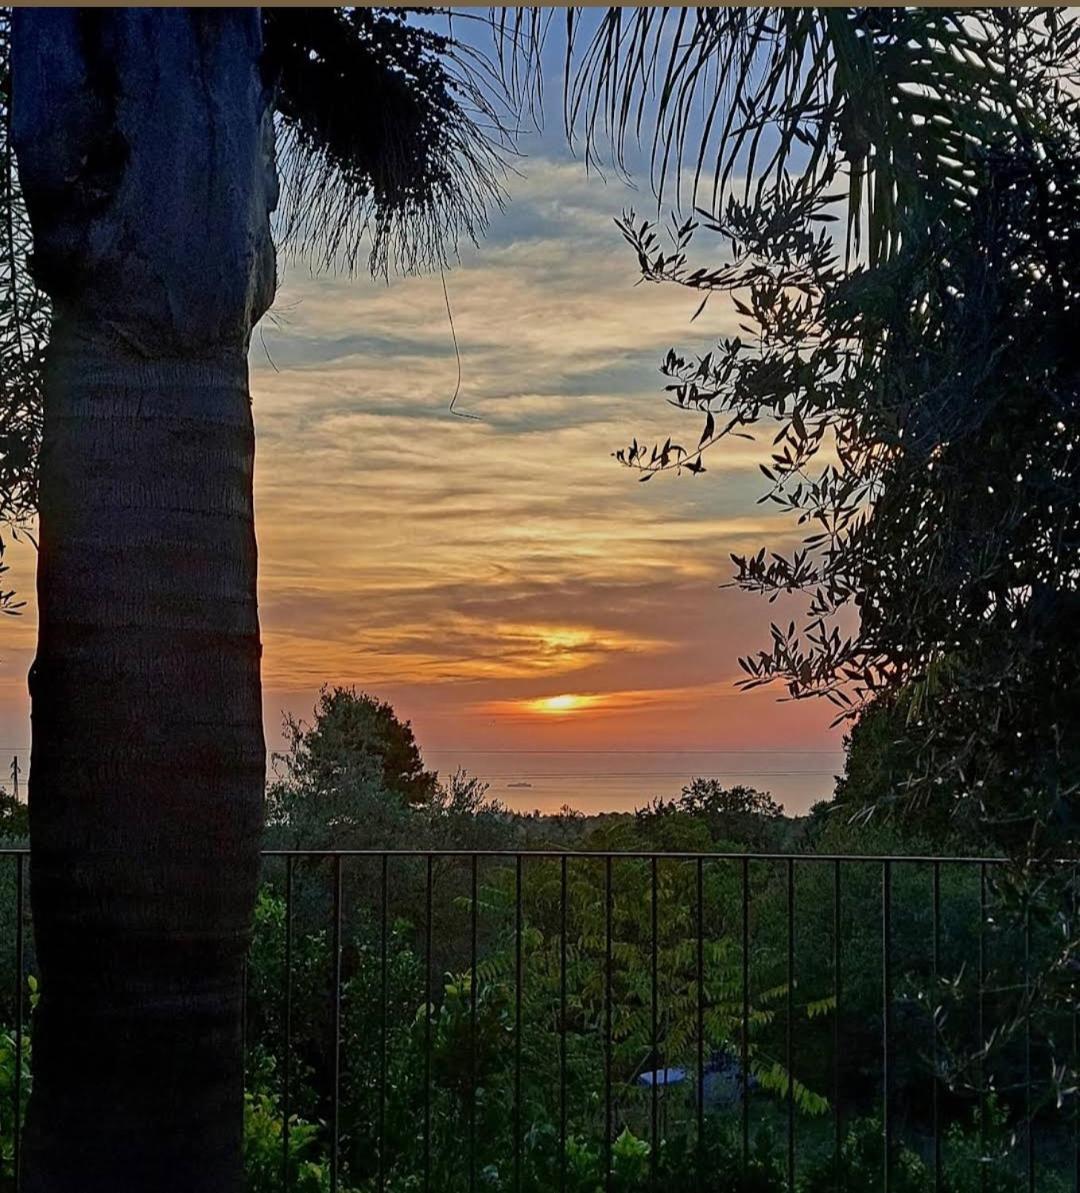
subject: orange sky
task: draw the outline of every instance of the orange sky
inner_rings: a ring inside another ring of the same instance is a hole
[[[663,402],[656,364],[669,346],[701,351],[736,322],[719,304],[691,326],[692,294],[635,284],[635,260],[611,222],[636,197],[621,184],[605,184],[574,163],[534,157],[510,183],[511,201],[480,249],[469,249],[446,279],[462,356],[461,418],[447,412],[457,370],[439,276],[390,282],[310,276],[302,266],[287,265],[278,299],[254,340],[251,354],[258,447],[256,484],[268,739],[276,747],[282,708],[308,714],[320,683],[354,683],[392,700],[437,762],[440,751],[502,750],[661,749],[753,750],[762,770],[773,768],[768,751],[836,748],[828,705],[777,703],[774,692],[735,693],[736,655],[766,641],[769,605],[718,586],[728,578],[728,553],[783,542],[790,529],[758,506],[760,445],[734,441],[701,478],[660,477],[643,486],[609,458],[626,441],[698,430]],[[5,619],[0,647],[0,748],[28,744],[25,683],[34,634],[33,604],[21,619]],[[17,546],[8,553],[13,584],[30,597],[33,559]],[[829,780],[815,774],[786,784],[795,805],[829,791]],[[564,695],[580,697],[566,708],[542,703]]]

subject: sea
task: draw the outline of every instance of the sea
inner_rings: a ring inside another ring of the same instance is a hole
[[[814,803],[830,797],[843,766],[843,753],[840,749],[711,751],[705,750],[502,750],[424,749],[425,762],[446,776],[460,767],[488,783],[488,795],[515,811],[553,813],[566,806],[585,814],[632,810],[656,799],[675,796],[696,777],[715,778],[725,786],[746,785],[770,793],[789,815],[804,815]]]

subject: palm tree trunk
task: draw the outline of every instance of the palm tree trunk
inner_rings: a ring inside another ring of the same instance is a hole
[[[254,443],[245,359],[251,330],[273,296],[274,266],[268,216],[276,200],[271,119],[259,64],[258,10],[17,9],[13,29],[13,136],[34,233],[34,275],[54,300],[40,485],[39,643],[30,678],[33,736],[30,778],[31,897],[42,990],[34,1022],[34,1081],[25,1135],[23,1188],[29,1193],[212,1193],[242,1189],[241,976],[257,881],[264,775],[252,490]]]

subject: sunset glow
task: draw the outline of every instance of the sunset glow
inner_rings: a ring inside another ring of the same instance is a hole
[[[539,699],[530,702],[530,707],[539,712],[550,714],[564,714],[581,710],[587,708],[596,703],[596,697],[567,694],[563,694]]]
[[[439,276],[378,281],[288,268],[272,312],[255,337],[250,360],[257,440],[256,493],[266,735],[271,751],[282,749],[282,711],[309,719],[320,684],[347,684],[375,693],[411,722],[426,759],[445,773],[460,765],[491,781],[494,796],[541,802],[546,796],[531,780],[544,758],[561,774],[584,773],[586,754],[611,752],[593,768],[616,773],[550,798],[632,800],[633,778],[659,750],[681,750],[645,795],[679,789],[678,771],[719,766],[768,788],[796,809],[829,792],[835,762],[775,760],[768,751],[840,746],[827,706],[777,701],[778,692],[737,693],[737,655],[767,642],[769,620],[786,614],[721,585],[730,578],[729,555],[790,543],[793,527],[757,504],[763,444],[732,439],[700,478],[662,477],[644,486],[610,457],[632,435],[698,434],[697,424],[664,404],[656,367],[669,347],[706,352],[718,336],[738,333],[734,315],[690,322],[695,304],[676,288],[636,287],[637,266],[613,224],[627,193],[588,177],[582,165],[538,154],[512,182],[512,202],[446,277],[461,358],[461,390],[452,414],[457,365]],[[32,547],[18,542],[4,556],[12,585],[28,603],[24,617],[5,619],[0,644],[0,745],[25,750],[30,737],[25,683],[35,636]],[[699,750],[742,752],[703,761]],[[511,767],[508,754],[519,750],[529,757]]]

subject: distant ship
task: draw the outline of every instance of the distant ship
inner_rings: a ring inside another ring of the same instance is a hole
[[[531,783],[523,781],[516,782],[507,783],[507,788],[530,788],[533,786]]]

